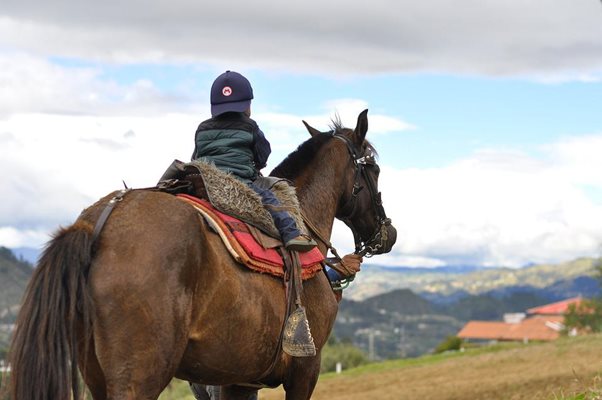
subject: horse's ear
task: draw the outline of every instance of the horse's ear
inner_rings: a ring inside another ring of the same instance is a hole
[[[303,123],[310,134],[313,137],[320,134],[322,133],[318,130],[309,125],[306,121],[302,120]]]
[[[364,141],[368,128],[368,120],[367,116],[368,112],[368,109],[366,109],[359,114],[356,127],[354,131],[356,140],[358,145],[361,145]]]

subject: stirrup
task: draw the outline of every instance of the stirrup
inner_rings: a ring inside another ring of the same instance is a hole
[[[300,235],[286,242],[285,247],[287,250],[292,251],[303,252],[307,252],[311,250],[317,246],[317,243],[311,238],[304,235]]]
[[[313,338],[311,334],[307,318],[304,307],[300,306],[288,317],[285,328],[282,346],[284,352],[295,357],[310,357],[316,355],[316,350]]]

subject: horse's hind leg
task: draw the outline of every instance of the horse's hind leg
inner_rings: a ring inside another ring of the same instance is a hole
[[[98,356],[103,371],[106,384],[106,400],[156,400],[171,380],[175,372],[176,367],[172,363],[171,356],[177,357],[178,352],[175,348],[168,346],[161,349],[157,348],[158,344],[154,341],[162,341],[158,337],[154,337],[150,334],[141,336],[140,332],[131,331],[131,338],[127,340],[117,333],[118,338],[108,338],[99,342],[103,349]]]
[[[162,307],[151,300],[136,300],[132,298],[124,298],[121,303],[120,310],[116,310],[104,303],[97,308],[97,317],[94,329],[95,345],[99,364],[102,369],[106,385],[107,400],[156,400],[172,379],[185,349],[186,339],[177,327],[186,324],[174,315],[169,315],[166,311],[166,306]],[[159,289],[157,297],[163,299],[162,293]]]
[[[185,292],[174,294],[167,291],[167,284],[156,284],[148,293],[131,283],[127,285],[127,290],[120,290],[120,285],[107,285],[108,289],[101,287],[98,279],[95,295],[96,305],[94,332],[95,346],[98,362],[104,374],[108,400],[155,400],[172,379],[183,355],[187,342],[186,327],[189,323],[185,309],[190,305]],[[121,281],[131,280],[131,275],[120,277]],[[172,302],[179,304],[174,306]]]

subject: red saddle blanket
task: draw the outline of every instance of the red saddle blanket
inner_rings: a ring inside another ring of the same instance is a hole
[[[284,276],[284,262],[279,252],[274,248],[282,243],[268,237],[257,229],[248,225],[240,220],[216,210],[208,201],[184,194],[178,194],[177,197],[195,207],[197,210],[220,236],[228,250],[236,260],[251,269],[259,272],[272,274],[280,277]],[[308,252],[298,254],[302,265],[302,279],[309,279],[322,269],[323,256],[319,249],[315,248]]]

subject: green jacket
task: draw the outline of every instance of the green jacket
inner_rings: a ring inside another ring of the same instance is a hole
[[[246,182],[250,182],[256,179],[259,173],[259,169],[263,168],[271,151],[269,143],[257,125],[254,120],[241,113],[227,113],[202,122],[197,129],[195,136],[195,148],[192,159],[196,160],[200,159],[214,164],[218,168],[229,173]]]

